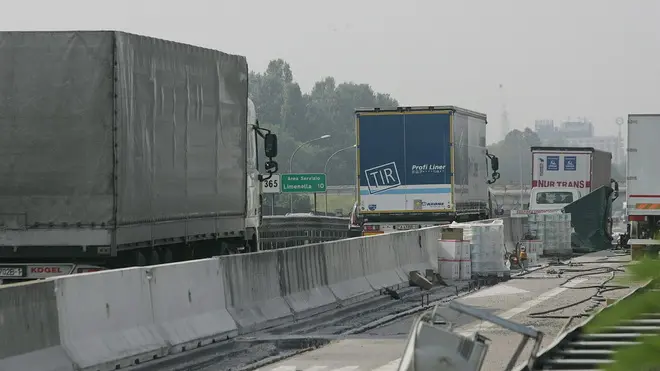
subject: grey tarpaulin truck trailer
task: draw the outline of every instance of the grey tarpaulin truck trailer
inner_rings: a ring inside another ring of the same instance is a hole
[[[242,244],[245,238],[246,196],[246,138],[248,67],[244,57],[178,43],[114,31],[85,31],[81,32],[0,32],[0,221],[0,264],[15,259],[68,259],[122,261],[121,265],[186,259],[195,242],[202,245],[208,254],[218,254],[216,247]]]

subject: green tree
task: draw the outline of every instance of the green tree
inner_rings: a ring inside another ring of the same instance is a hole
[[[368,84],[344,83],[337,84],[333,77],[326,77],[316,83],[308,94],[302,94],[300,87],[295,81],[291,66],[282,59],[271,60],[265,72],[250,72],[250,95],[255,104],[259,121],[263,127],[269,128],[279,135],[280,141],[278,160],[281,172],[288,172],[290,155],[301,143],[328,134],[332,136],[327,140],[319,141],[301,148],[296,154],[292,166],[294,172],[322,172],[327,159],[335,151],[355,144],[355,130],[354,109],[360,107],[398,107],[398,102],[389,95],[375,92]],[[328,181],[329,185],[353,184],[355,180],[355,151],[346,150],[336,155],[328,165]]]
[[[517,130],[513,130],[506,135],[505,139],[488,147],[489,152],[499,157],[500,161],[500,171],[501,177],[497,184],[520,184],[522,174],[522,182],[525,186],[531,184],[532,161],[531,154],[531,147],[541,145],[541,141],[537,134],[529,128],[525,128],[523,131]]]
[[[628,267],[631,274],[631,280],[638,282],[651,281],[648,287],[656,289],[646,290],[640,294],[634,295],[599,313],[587,326],[587,332],[594,333],[601,333],[606,332],[613,326],[619,325],[625,321],[639,318],[646,313],[660,313],[660,292],[657,288],[657,283],[660,278],[660,260],[644,260],[637,264],[633,264]],[[608,365],[605,369],[611,371],[628,371],[632,370],[641,371],[657,370],[660,363],[660,337],[657,333],[650,336],[638,338],[639,345],[618,349],[614,356],[615,363]]]

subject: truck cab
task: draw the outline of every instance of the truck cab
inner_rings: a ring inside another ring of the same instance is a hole
[[[558,211],[567,205],[579,199],[585,195],[578,188],[552,187],[547,187],[545,188],[532,188],[530,195],[530,204],[529,209],[538,211],[539,210]]]

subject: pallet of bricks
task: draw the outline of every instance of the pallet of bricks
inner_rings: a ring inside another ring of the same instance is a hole
[[[571,221],[571,213],[549,213],[531,214],[528,216],[529,220],[529,226],[530,234],[535,237],[535,241],[540,241],[542,245],[539,250],[538,255],[545,257],[572,257],[571,236],[572,232]]]
[[[470,280],[472,276],[470,256],[470,242],[463,239],[463,229],[457,228],[444,228],[442,232],[442,236],[438,241],[438,273],[443,280],[458,281]]]
[[[451,256],[451,251],[456,251],[452,243],[460,244],[461,253],[454,252],[454,256],[459,255],[463,257],[462,261],[458,262],[459,267],[463,267],[462,274],[460,268],[458,274],[461,279],[489,277],[510,278],[510,272],[505,263],[504,227],[503,221],[498,219],[490,222],[454,223],[449,226],[452,230],[462,230],[462,235],[460,239],[453,237],[449,239],[443,230],[443,236],[440,242],[439,255],[439,268],[440,272],[450,266],[447,256]]]

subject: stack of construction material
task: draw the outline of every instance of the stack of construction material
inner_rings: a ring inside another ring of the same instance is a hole
[[[456,223],[450,224],[452,228],[463,228],[463,239],[469,241],[470,249],[470,263],[472,276],[485,276],[507,274],[510,270],[506,267],[504,258],[506,251],[504,241],[504,222],[500,219],[496,219],[491,221],[464,223]]]
[[[536,266],[540,264],[539,258],[543,253],[543,242],[539,240],[525,240],[521,242],[521,246],[525,246],[528,254],[528,262],[529,266]]]
[[[449,280],[466,280],[471,278],[470,256],[469,241],[457,240],[447,240],[439,239],[438,260],[438,270],[441,278]]]
[[[506,266],[504,257],[506,252],[504,243],[503,222],[496,223],[482,224],[473,224],[472,228],[471,245],[471,259],[472,273],[479,276],[499,274],[509,271]]]
[[[572,255],[571,240],[571,214],[561,213],[545,213],[541,214],[529,214],[530,233],[538,238],[537,239],[543,242],[542,256],[568,256]]]
[[[462,243],[460,269],[460,276],[461,280],[469,280],[472,278],[471,259],[470,241],[464,240]]]

